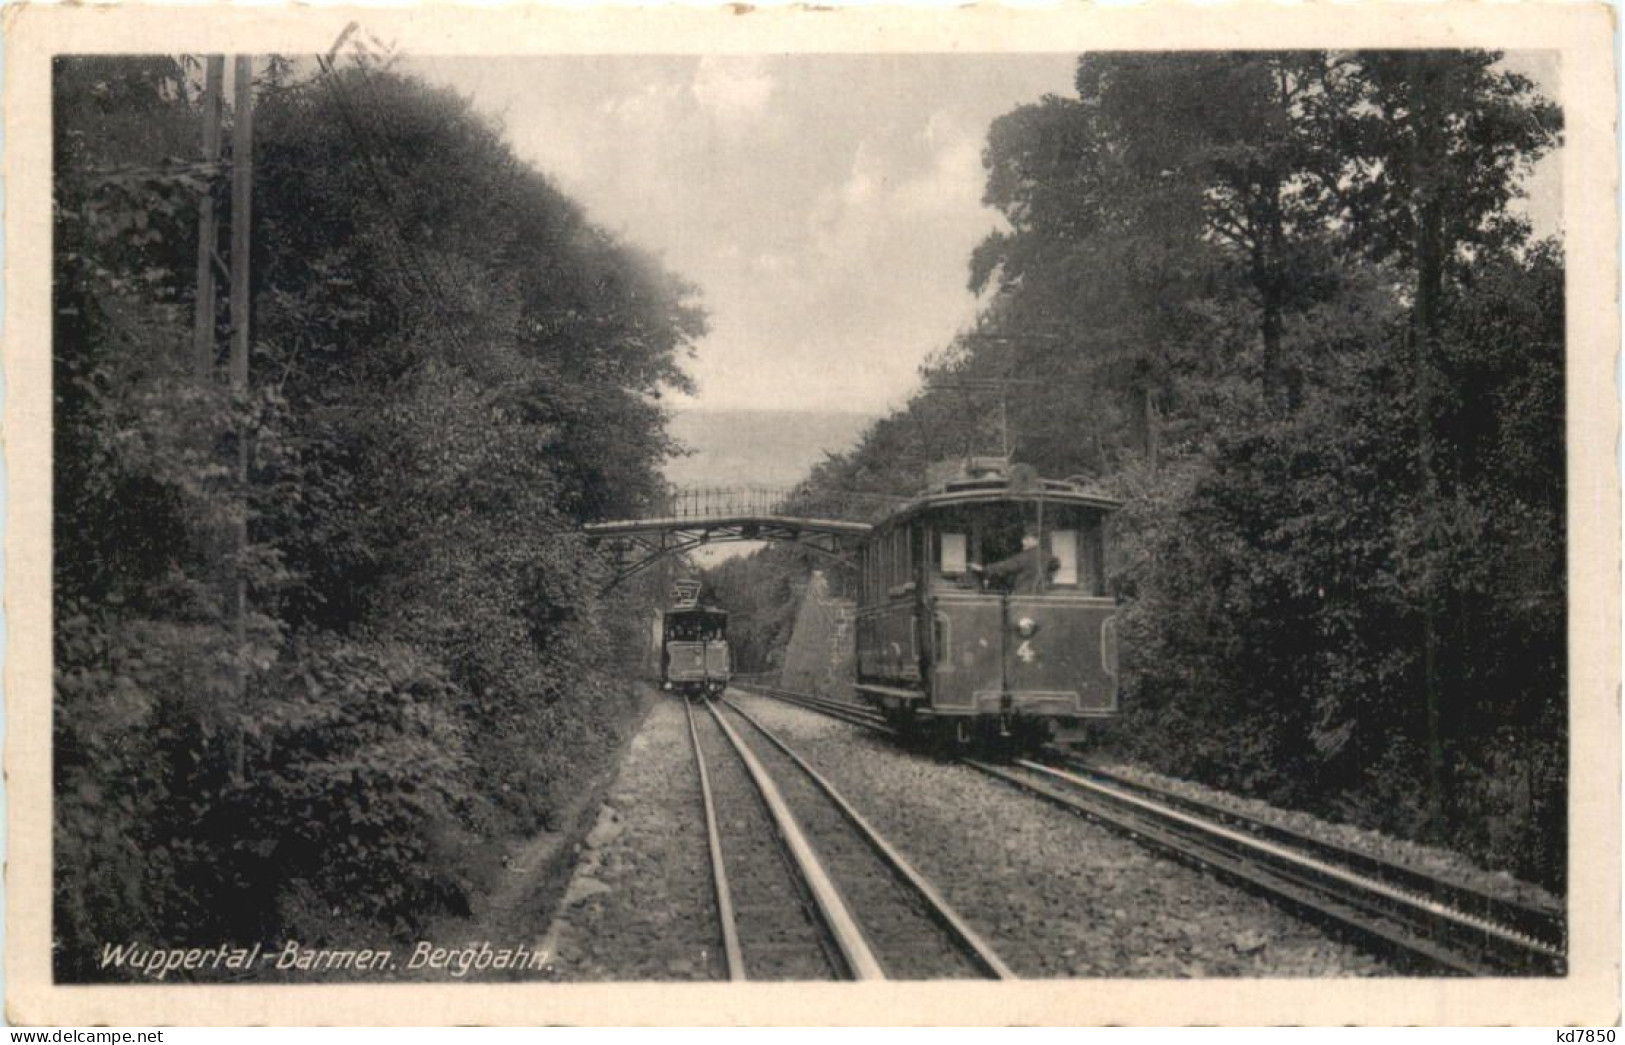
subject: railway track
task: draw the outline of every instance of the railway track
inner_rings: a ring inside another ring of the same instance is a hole
[[[1386,887],[1376,897],[1383,900],[1395,893],[1402,894],[1388,906],[1433,905],[1452,914],[1453,932],[1467,943],[1496,948],[1499,937],[1509,934],[1517,941],[1507,949],[1513,972],[1560,973],[1566,933],[1561,910],[1511,901],[1431,876],[1416,869],[1269,823],[1231,809],[1136,781],[1092,764],[1072,753],[1054,753],[1045,761],[1084,778],[1138,796],[1251,836],[1261,844],[1288,848],[1316,862],[1356,874]]]
[[[1489,896],[1401,865],[1326,842],[1102,770],[1068,753],[1048,750],[1041,757],[998,764],[974,758],[960,758],[963,764],[1131,837],[1171,857],[1215,873],[1381,953],[1405,967],[1468,975],[1562,975],[1565,970],[1565,929],[1560,913]],[[753,685],[752,691],[881,732],[891,733],[873,712],[837,701]]]
[[[974,976],[1004,979],[1013,975],[987,944],[951,909],[936,890],[818,774],[778,738],[740,708],[706,701],[703,715],[687,704],[690,733],[700,777],[727,973],[729,979],[918,979]]]

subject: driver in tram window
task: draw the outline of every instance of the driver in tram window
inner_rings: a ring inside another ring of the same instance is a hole
[[[1038,537],[1030,532],[1021,537],[1021,550],[1008,557],[984,567],[973,564],[969,566],[970,570],[980,573],[989,585],[1009,592],[1035,591],[1040,568],[1046,583],[1061,566],[1059,559],[1052,555],[1046,557],[1039,545]]]

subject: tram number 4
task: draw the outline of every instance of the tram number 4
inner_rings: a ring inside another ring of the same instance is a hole
[[[1016,656],[1025,663],[1031,663],[1037,659],[1038,654],[1031,646],[1030,640],[1023,640],[1016,651]]]

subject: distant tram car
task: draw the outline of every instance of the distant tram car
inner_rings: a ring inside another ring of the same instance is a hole
[[[1121,503],[1088,493],[1073,483],[1038,479],[1031,469],[999,458],[976,458],[932,467],[927,491],[875,526],[860,554],[855,688],[861,701],[875,705],[901,731],[935,729],[961,742],[1000,736],[1033,743],[1051,736],[1078,739],[1089,720],[1110,717],[1118,711],[1116,605],[1105,589],[1104,523]]]
[[[662,620],[661,664],[663,688],[691,697],[707,694],[721,694],[727,687],[731,672],[730,653],[726,637],[728,614],[723,610],[707,607],[689,606],[667,610]]]

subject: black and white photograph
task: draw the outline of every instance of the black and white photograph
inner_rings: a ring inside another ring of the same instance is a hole
[[[1613,147],[1613,100],[1575,92],[1611,60],[1601,8],[1564,11],[1590,51],[1528,34],[1272,39],[1238,33],[1102,46],[1078,30],[980,46],[806,45],[784,26],[664,47],[647,24],[603,47],[494,36],[478,48],[441,46],[382,14],[322,12],[323,37],[185,34],[52,47],[35,124],[48,217],[31,226],[47,305],[33,346],[8,335],[8,357],[9,584],[31,584],[47,616],[15,619],[7,661],[13,856],[34,837],[31,913],[9,930],[49,989],[109,987],[100,1020],[225,988],[269,990],[258,1022],[330,1022],[296,1000],[417,984],[457,1023],[485,1022],[458,994],[506,988],[503,1021],[584,1022],[545,1007],[562,986],[693,987],[747,999],[763,984],[1048,985],[1069,1021],[1220,1023],[1243,991],[1286,999],[1353,985],[1365,1008],[1321,1010],[1337,1023],[1472,1022],[1499,1010],[1436,998],[1529,999],[1600,984],[1618,1019],[1618,512],[1613,302],[1576,295],[1617,284],[1617,210],[1581,211],[1574,138]],[[808,1000],[740,1018],[670,1004],[601,1003],[608,1022],[844,1022]],[[866,1022],[1045,1021],[956,1010],[867,1010]],[[32,488],[42,554],[18,564],[19,500]],[[1578,284],[1576,235],[1609,249]],[[1119,990],[1143,1017],[1085,1004]],[[58,1022],[47,1005],[11,1018]]]

